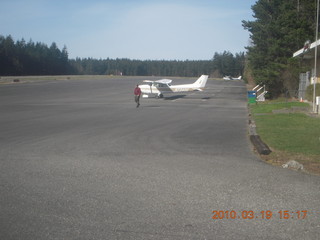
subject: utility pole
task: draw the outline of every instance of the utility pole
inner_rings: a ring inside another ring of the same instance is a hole
[[[316,91],[317,73],[317,58],[318,38],[318,34],[319,16],[319,0],[317,0],[317,11],[316,33],[315,50],[315,56],[314,63],[315,61],[314,70],[314,79],[313,84],[314,88],[313,95],[313,112],[316,112]]]

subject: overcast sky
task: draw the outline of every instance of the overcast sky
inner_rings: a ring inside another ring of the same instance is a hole
[[[160,59],[173,60],[210,60],[216,51],[220,53],[226,50],[234,53],[246,51],[244,47],[249,44],[249,33],[242,26],[241,20],[253,20],[251,6],[257,1],[253,0],[0,0],[0,35],[6,36],[10,34],[15,41],[24,38],[27,42],[31,39],[35,42],[41,42],[50,46],[55,41],[60,49],[66,44],[70,58],[82,57],[103,58],[112,58],[149,59],[156,60]]]

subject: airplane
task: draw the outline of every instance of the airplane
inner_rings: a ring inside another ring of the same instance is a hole
[[[201,77],[197,79],[194,83],[190,84],[175,85],[171,85],[172,80],[168,79],[163,79],[155,81],[148,80],[144,80],[145,84],[139,85],[140,88],[142,93],[143,93],[142,97],[144,98],[148,98],[150,96],[159,97],[157,98],[162,98],[164,93],[169,93],[197,91],[202,91],[205,87],[208,77],[208,75],[202,75]]]
[[[230,76],[224,76],[223,79],[226,80],[241,80],[242,78],[242,76],[237,77],[239,78],[234,78]]]

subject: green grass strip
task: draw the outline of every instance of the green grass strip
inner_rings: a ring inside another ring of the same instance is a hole
[[[294,102],[275,102],[271,103],[259,103],[255,105],[251,105],[251,111],[253,114],[260,113],[272,113],[272,110],[287,109],[289,109],[293,107],[308,107],[309,105],[308,103]]]
[[[250,105],[251,112],[256,123],[257,128],[257,132],[260,136],[271,148],[292,153],[298,153],[310,155],[320,155],[320,118],[311,117],[303,113],[275,114],[271,114],[273,110],[288,109],[296,107],[307,108],[311,105],[307,103],[295,102],[291,102],[267,101],[269,102],[259,103],[255,105]]]

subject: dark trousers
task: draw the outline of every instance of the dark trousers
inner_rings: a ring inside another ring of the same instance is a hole
[[[139,103],[140,99],[140,95],[135,95],[135,103],[136,101],[137,105],[140,105],[140,101]]]

